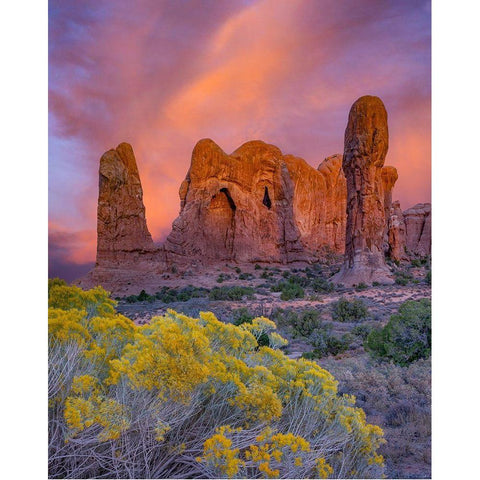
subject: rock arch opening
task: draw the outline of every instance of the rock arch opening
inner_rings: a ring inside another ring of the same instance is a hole
[[[235,212],[236,208],[236,207],[235,203],[230,194],[229,190],[227,188],[224,188],[220,189],[220,192],[225,194],[231,209]]]
[[[205,229],[204,233],[207,243],[208,252],[205,252],[207,256],[221,260],[231,258],[234,254],[235,219],[236,205],[227,188],[222,188],[218,193],[213,196],[206,212],[205,221]]]
[[[271,209],[272,203],[269,194],[268,187],[265,186],[264,193],[263,201],[262,203],[269,209]]]

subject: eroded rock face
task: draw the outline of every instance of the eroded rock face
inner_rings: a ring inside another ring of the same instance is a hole
[[[389,238],[389,219],[391,210],[392,202],[392,194],[393,188],[398,178],[398,173],[395,167],[391,166],[384,166],[381,173],[382,183],[384,194],[385,227],[384,232],[384,253],[388,255],[390,251]]]
[[[373,282],[392,283],[391,273],[385,262],[385,254],[398,261],[408,260],[408,255],[424,256],[430,254],[430,204],[420,204],[402,213],[399,202],[392,202],[392,191],[399,174],[394,167],[384,166],[388,145],[387,115],[383,103],[376,97],[366,96],[357,100],[351,109],[345,135],[345,154],[328,156],[315,170],[301,158],[282,153],[277,147],[258,140],[246,143],[229,155],[210,139],[200,140],[193,150],[190,169],[180,187],[180,212],[163,246],[156,248],[147,227],[142,187],[132,146],[123,143],[103,155],[100,162],[97,234],[97,262],[94,270],[78,283],[86,288],[100,283],[113,291],[120,285],[157,285],[158,275],[170,272],[202,271],[202,267],[229,262],[248,263],[259,262],[282,263],[315,261],[333,253],[346,255],[342,270],[331,280],[348,285]]]
[[[411,208],[407,209],[403,213],[406,229],[406,246],[408,253],[417,256],[426,256],[431,254],[431,203],[420,203]]]
[[[342,187],[341,158],[326,159],[318,171],[309,166],[303,159],[283,154],[278,148],[260,141],[247,142],[229,155],[210,139],[205,139],[198,142],[193,151],[190,169],[180,188],[181,215],[173,222],[172,231],[166,240],[165,247],[169,261],[183,263],[193,260],[197,262],[233,261],[242,262],[276,262],[307,261],[319,256],[322,247],[329,247],[336,251],[342,251],[344,238],[342,234],[345,220],[345,210],[338,189]]]
[[[101,157],[99,171],[99,191],[97,215],[97,253],[96,264],[102,266],[124,265],[135,262],[143,253],[154,251],[154,245],[146,223],[145,208],[143,202],[143,192],[136,162],[132,147],[126,143],[122,143],[115,149],[109,150]]]
[[[349,286],[363,282],[368,283],[374,282],[391,283],[392,279],[384,257],[384,238],[386,226],[385,211],[385,190],[382,169],[388,149],[388,136],[387,113],[382,101],[378,97],[365,96],[358,99],[351,108],[345,134],[343,169],[347,183],[347,213],[345,262],[340,272],[334,277],[334,281]]]
[[[400,262],[408,259],[406,252],[406,228],[402,211],[399,202],[396,201],[391,204],[388,222],[388,254],[391,259]]]

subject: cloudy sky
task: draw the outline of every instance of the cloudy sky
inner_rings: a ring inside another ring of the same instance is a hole
[[[49,274],[71,280],[85,273],[95,260],[96,236],[96,205],[98,193],[98,163],[102,153],[124,141],[133,145],[143,185],[148,225],[155,242],[163,241],[179,211],[178,189],[188,169],[192,149],[198,140],[209,136],[229,154],[247,140],[260,139],[277,146],[285,153],[296,154],[315,167],[327,156],[343,151],[343,137],[350,105],[365,93],[382,97],[389,115],[390,147],[386,163],[397,167],[400,176],[393,195],[405,209],[419,202],[430,202],[430,111],[431,107],[430,66],[430,1],[416,0],[130,0],[49,0]]]

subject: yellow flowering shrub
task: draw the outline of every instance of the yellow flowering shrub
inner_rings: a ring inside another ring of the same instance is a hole
[[[100,286],[94,288],[86,291],[76,286],[68,286],[57,281],[49,281],[49,294],[48,303],[50,307],[66,310],[72,309],[85,310],[88,316],[91,317],[96,315],[101,316],[106,316],[114,314],[116,302],[109,297],[109,293]]]
[[[170,310],[164,315],[153,318],[149,324],[139,326],[115,311],[114,303],[100,287],[87,291],[58,282],[49,285],[49,364],[50,468],[52,477],[79,477],[114,476],[132,478],[206,477],[251,478],[346,478],[350,477],[377,478],[382,474],[383,460],[377,451],[383,440],[383,433],[379,427],[367,423],[363,410],[355,407],[355,397],[338,394],[335,378],[315,362],[289,359],[279,348],[285,344],[274,323],[261,316],[239,327],[219,321],[212,313],[202,312],[196,319]],[[270,339],[270,347],[259,346],[257,340],[266,333]]]

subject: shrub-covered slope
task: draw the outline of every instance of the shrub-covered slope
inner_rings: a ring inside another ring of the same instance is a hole
[[[220,477],[261,478],[379,478],[383,472],[383,458],[376,452],[383,440],[382,429],[366,422],[363,410],[355,407],[355,397],[337,394],[337,381],[315,363],[303,359],[291,360],[278,349],[286,342],[275,331],[275,323],[261,316],[238,326],[222,323],[212,313],[202,313],[196,319],[171,311],[146,325],[138,326],[115,311],[115,303],[101,287],[86,291],[51,280],[49,287],[49,477],[88,478],[216,478]],[[259,346],[258,338],[268,335],[270,347]]]

